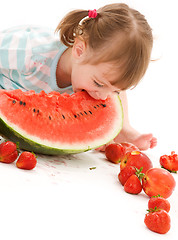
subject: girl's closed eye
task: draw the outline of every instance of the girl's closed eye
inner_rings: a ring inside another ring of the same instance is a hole
[[[100,83],[99,83],[95,80],[93,80],[94,84],[98,87],[103,87],[105,85]]]

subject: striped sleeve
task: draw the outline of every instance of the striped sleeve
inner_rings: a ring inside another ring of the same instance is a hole
[[[27,62],[31,56],[30,55],[30,50],[27,45],[28,45],[28,41],[29,35],[28,29],[18,28],[14,28],[9,30],[1,32],[0,33],[0,69],[15,70],[17,70],[21,72],[27,72],[28,70],[29,69],[25,67],[28,65]]]
[[[11,89],[34,90],[39,93],[42,90],[49,92],[55,90],[59,91],[56,81],[56,69],[58,61],[60,57],[67,47],[62,44],[59,40],[55,38],[54,34],[49,30],[45,28],[28,26],[22,26],[22,27],[10,29],[2,32],[0,32],[0,88]]]

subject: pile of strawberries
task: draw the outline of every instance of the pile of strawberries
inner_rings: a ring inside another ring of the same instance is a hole
[[[11,163],[17,160],[16,165],[18,168],[23,169],[30,170],[32,169],[36,166],[37,162],[35,154],[30,152],[25,151],[20,154],[20,157],[19,155],[18,146],[14,143],[10,141],[7,141],[0,144],[0,162],[7,163]]]
[[[135,145],[128,143],[122,143],[120,144],[114,143],[107,146],[105,150],[105,154],[107,159],[113,163],[117,164],[120,163],[120,171],[118,175],[119,182],[123,185],[125,192],[132,194],[139,194],[143,190],[150,198],[148,205],[148,212],[145,216],[144,222],[149,229],[155,232],[163,234],[168,232],[170,228],[170,217],[168,213],[170,209],[170,204],[166,198],[170,197],[176,185],[174,178],[170,172],[174,172],[178,171],[178,155],[171,151],[171,155],[164,155],[160,157],[160,163],[162,168],[153,168],[153,164],[146,154],[140,151]]]
[[[170,210],[170,204],[168,200],[159,195],[157,196],[152,196],[148,202],[148,212],[145,216],[144,222],[147,227],[152,231],[162,234],[163,234],[167,233],[170,229],[171,225],[171,221],[170,217],[168,213]]]

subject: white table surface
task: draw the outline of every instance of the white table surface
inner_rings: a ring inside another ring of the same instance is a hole
[[[118,239],[122,236],[129,237],[141,235],[145,239],[169,239],[173,240],[178,238],[178,186],[169,199],[171,206],[170,214],[171,220],[171,229],[167,234],[163,235],[154,233],[147,229],[144,224],[144,218],[146,211],[149,198],[145,195],[143,191],[138,195],[132,195],[125,192],[117,177],[120,167],[107,161],[104,154],[94,151],[88,152],[74,155],[64,156],[51,156],[37,155],[38,162],[36,168],[30,171],[18,169],[15,165],[15,163],[9,164],[0,163],[0,223],[1,229],[0,234],[0,238],[4,240],[19,239],[54,239],[68,239]],[[154,167],[159,167],[159,148],[146,151],[153,163]],[[174,173],[174,178],[178,183],[178,175]],[[96,169],[90,170],[91,167],[96,167]]]

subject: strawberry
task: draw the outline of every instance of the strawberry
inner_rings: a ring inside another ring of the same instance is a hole
[[[152,231],[162,234],[163,234],[167,233],[170,229],[171,223],[170,217],[166,211],[164,210],[154,209],[150,210],[149,208],[149,214],[148,212],[145,216],[144,222],[147,227]]]
[[[164,155],[160,157],[160,163],[162,167],[170,171],[171,172],[177,172],[178,170],[178,155],[174,153],[176,152],[172,151],[171,154],[172,155]]]
[[[25,151],[27,152],[23,152],[18,159],[16,163],[16,166],[21,169],[31,170],[32,169],[36,166],[37,162],[36,157],[34,154],[34,153],[29,152]]]
[[[131,175],[128,179],[124,185],[124,190],[128,193],[135,194],[139,194],[142,190],[142,186],[140,181],[138,177],[134,174],[135,175]]]
[[[144,174],[142,173],[143,167],[139,169],[135,168],[137,167],[131,166],[127,165],[129,166],[127,166],[121,170],[119,174],[118,173],[118,178],[121,184],[124,185],[130,176],[134,174],[141,180],[143,178]]]
[[[10,163],[14,162],[17,158],[18,156],[17,145],[14,143],[10,141],[7,141],[0,144],[0,161],[4,163]]]
[[[136,170],[134,166],[127,166],[123,169],[122,169],[118,175],[118,178],[121,184],[124,186],[124,185],[128,179],[128,178],[134,174],[135,174]]]
[[[148,202],[148,208],[151,209],[156,209],[154,208],[165,210],[167,212],[171,211],[170,210],[170,204],[168,200],[164,198],[159,195],[151,197],[149,201]]]

